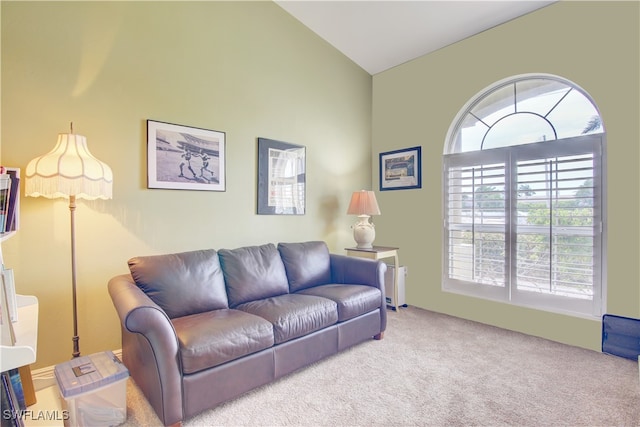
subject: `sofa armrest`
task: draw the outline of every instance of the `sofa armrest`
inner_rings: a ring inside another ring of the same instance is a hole
[[[122,333],[123,361],[138,386],[142,389],[162,421],[167,426],[182,420],[182,373],[179,354],[179,343],[174,327],[166,313],[141,290],[136,285],[130,274],[113,277],[108,284],[108,290],[121,323]]]
[[[384,293],[384,277],[387,267],[384,262],[365,258],[351,257],[345,255],[331,254],[330,261],[332,280],[335,283],[363,284],[375,287],[381,289]]]
[[[386,329],[387,314],[386,309],[385,281],[385,273],[387,269],[387,265],[383,262],[379,260],[374,260],[365,258],[351,257],[344,255],[330,254],[330,263],[332,282],[340,284],[358,284],[371,286],[377,288],[381,291],[381,300],[380,304],[381,314],[381,333]]]

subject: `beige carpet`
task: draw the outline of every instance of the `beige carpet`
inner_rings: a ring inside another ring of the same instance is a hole
[[[364,343],[185,421],[184,426],[390,426],[397,425],[452,426],[640,426],[640,387],[638,365],[635,361],[557,343],[415,308],[410,306],[399,313],[389,312],[388,327],[383,340]],[[131,379],[127,384],[128,426],[158,426],[159,421]]]

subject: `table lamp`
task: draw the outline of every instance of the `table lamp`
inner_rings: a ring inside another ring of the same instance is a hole
[[[369,221],[371,215],[381,215],[374,191],[361,190],[353,193],[351,199],[347,212],[348,215],[358,215],[358,220],[353,227],[354,238],[357,244],[357,248],[364,249],[372,249],[375,238],[375,231],[374,224]]]

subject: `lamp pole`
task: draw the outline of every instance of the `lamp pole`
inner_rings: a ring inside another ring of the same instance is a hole
[[[71,255],[72,277],[72,289],[73,311],[73,325],[74,335],[72,339],[73,343],[73,358],[80,357],[78,328],[77,323],[77,300],[76,285],[77,281],[76,268],[75,235],[75,219],[76,199],[75,195],[70,195],[69,200],[70,219],[71,237]]]

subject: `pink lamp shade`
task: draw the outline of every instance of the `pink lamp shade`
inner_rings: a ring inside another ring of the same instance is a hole
[[[347,212],[348,215],[380,215],[381,213],[376,198],[375,193],[372,191],[361,190],[353,193],[351,199]]]

